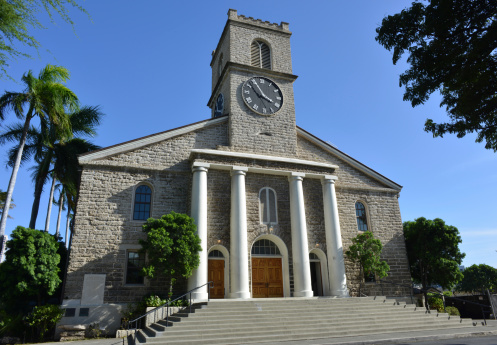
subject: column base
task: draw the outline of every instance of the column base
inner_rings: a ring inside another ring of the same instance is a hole
[[[250,292],[237,292],[233,293],[230,293],[229,298],[232,299],[247,299],[251,298],[251,296]]]
[[[339,290],[332,290],[330,294],[331,296],[342,297],[350,297],[348,289],[341,289]]]
[[[209,297],[207,292],[192,292],[191,296],[192,300],[193,300],[196,302],[208,301]]]
[[[309,290],[305,291],[294,291],[294,297],[313,297],[314,295],[312,290]]]

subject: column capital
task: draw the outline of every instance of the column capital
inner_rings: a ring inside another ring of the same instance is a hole
[[[248,171],[248,167],[236,166],[232,166],[231,175],[246,175],[247,171]]]
[[[338,178],[337,176],[333,175],[325,175],[321,178],[321,182],[324,186],[324,184],[332,183],[330,184],[335,184],[335,183]]]
[[[306,175],[305,173],[291,172],[288,176],[288,180],[291,181],[296,180],[301,182]]]
[[[193,162],[192,167],[192,172],[199,171],[208,171],[208,170],[210,167],[210,163],[202,162]]]

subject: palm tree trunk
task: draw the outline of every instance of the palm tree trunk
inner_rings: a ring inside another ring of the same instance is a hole
[[[57,222],[56,229],[56,238],[58,238],[60,233],[59,234],[60,225],[62,210],[64,202],[64,197],[63,190],[61,190],[59,201],[59,206]]]
[[[55,176],[52,176],[52,184],[50,192],[50,196],[49,200],[47,213],[45,225],[45,232],[48,232],[49,230],[50,219],[52,206],[53,200],[54,191],[55,187]]]
[[[39,206],[41,197],[43,190],[43,183],[40,178],[36,180],[34,198],[32,208],[30,221],[29,226],[29,228],[34,229],[36,228],[36,221],[39,209]]]
[[[3,254],[4,250],[4,238],[8,214],[10,207],[12,196],[18,172],[20,166],[22,154],[26,140],[27,134],[32,116],[33,108],[34,107],[30,106],[25,122],[15,162],[10,179],[5,202],[0,223],[0,259]]]
[[[67,212],[66,226],[65,239],[65,243],[67,249],[68,247],[69,240],[68,237],[70,221],[70,214],[71,210],[68,201]]]

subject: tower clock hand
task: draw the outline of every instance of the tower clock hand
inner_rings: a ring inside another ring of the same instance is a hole
[[[268,97],[267,97],[257,83],[252,83],[255,84],[261,93],[262,96],[267,100],[271,102],[274,102]]]

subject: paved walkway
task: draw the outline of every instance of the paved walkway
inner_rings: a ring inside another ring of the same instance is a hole
[[[497,336],[497,320],[487,321],[487,326],[465,327],[465,328],[441,330],[418,332],[387,333],[383,334],[375,334],[366,336],[331,338],[291,341],[272,343],[270,345],[334,345],[338,344],[345,345],[369,345],[392,344],[399,344],[409,342],[424,341],[446,339],[454,339],[470,337],[493,336]],[[69,345],[128,345],[126,340],[115,338],[106,338],[104,339],[95,339],[65,342]],[[65,344],[60,342],[55,342],[51,343],[46,343],[43,345],[60,345]],[[242,338],[238,345],[244,345]]]

